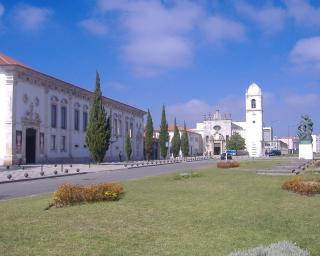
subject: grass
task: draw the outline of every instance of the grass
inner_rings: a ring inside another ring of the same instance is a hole
[[[93,255],[227,255],[234,250],[265,245],[284,240],[296,241],[300,247],[310,250],[313,256],[320,255],[320,196],[308,197],[281,190],[281,185],[289,177],[255,175],[254,169],[266,167],[275,162],[267,161],[253,161],[241,163],[243,167],[230,170],[212,168],[198,171],[201,175],[197,178],[177,180],[175,174],[125,182],[126,193],[123,199],[117,202],[93,203],[59,209],[43,210],[51,199],[51,195],[37,196],[0,202],[0,255]]]

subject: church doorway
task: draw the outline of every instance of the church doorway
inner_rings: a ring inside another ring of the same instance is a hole
[[[36,130],[32,128],[28,128],[27,130],[26,128],[26,163],[29,164],[35,163],[36,159]]]
[[[221,144],[219,143],[214,143],[214,155],[220,155],[221,153]]]

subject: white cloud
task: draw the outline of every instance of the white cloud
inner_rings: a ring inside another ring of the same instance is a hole
[[[119,92],[127,92],[129,88],[128,87],[128,86],[122,83],[115,81],[110,81],[107,83],[107,87],[109,87],[113,90]]]
[[[274,127],[276,135],[286,135],[288,130],[288,125],[292,126],[293,125],[298,124],[301,115],[308,114],[314,118],[315,123],[319,122],[318,113],[317,113],[320,100],[320,94],[313,93],[305,94],[292,94],[278,93],[274,94],[269,92],[263,92],[264,112],[264,121],[266,125],[272,124]],[[169,123],[173,122],[175,116],[181,125],[185,119],[189,127],[195,127],[197,122],[202,122],[204,114],[214,113],[216,110],[220,110],[220,114],[229,116],[230,113],[233,121],[245,121],[245,100],[244,96],[236,96],[230,95],[223,98],[214,104],[210,104],[207,102],[199,99],[195,99],[182,103],[166,106]],[[293,135],[297,132],[291,129],[290,134]]]
[[[243,25],[241,23],[237,22],[224,18],[220,16],[216,16],[214,17],[210,17],[205,20],[202,27],[209,41],[216,43],[220,43],[223,41],[241,41],[245,39],[245,29]]]
[[[285,102],[291,110],[292,107],[299,108],[304,107],[302,108],[307,108],[311,107],[316,106],[319,104],[320,100],[320,96],[319,94],[311,93],[310,94],[298,95],[293,94],[289,95],[287,95],[284,99]]]
[[[167,106],[167,111],[168,119],[172,121],[175,116],[181,124],[184,119],[190,127],[194,127],[197,122],[201,122],[203,119],[203,115],[212,114],[218,109],[222,115],[231,115],[234,120],[242,121],[245,117],[245,103],[244,98],[233,96],[230,95],[220,100],[214,104],[210,104],[205,101],[198,99],[192,99],[186,102]]]
[[[93,34],[98,35],[106,35],[108,32],[108,26],[103,22],[97,21],[99,20],[91,19],[86,19],[80,22],[80,24],[81,26]]]
[[[48,20],[53,13],[53,11],[52,10],[48,8],[44,8],[36,7],[30,5],[24,4],[20,4],[15,7],[15,8],[13,16],[15,21],[17,22],[22,29],[31,31],[32,30],[36,30],[42,27]]]
[[[320,8],[317,8],[312,5],[311,4],[308,0],[285,0],[285,3],[287,7],[289,16],[293,17],[297,24],[309,26],[315,26],[319,29],[320,19]]]
[[[194,126],[196,122],[198,122],[202,121],[203,114],[205,114],[211,112],[213,108],[207,102],[197,99],[191,99],[190,101],[182,103],[167,106],[166,108],[168,119],[168,123],[172,123],[174,118],[176,117],[178,122],[182,123],[184,119],[187,122],[188,126],[192,127]]]
[[[320,69],[320,37],[313,37],[311,38],[307,38],[299,40],[295,45],[293,49],[290,54],[290,61],[294,64],[296,69],[298,68],[301,70],[310,71],[308,72],[315,71],[319,71]]]
[[[237,1],[235,6],[236,6],[237,11],[245,17],[251,20],[255,23],[266,33],[272,33],[281,31],[284,28],[286,19],[286,10],[282,9],[283,8],[273,6],[269,4],[261,7],[256,7],[247,3],[243,1]]]
[[[178,1],[180,0],[167,1],[153,0],[155,1],[141,0],[134,1],[128,0],[97,0],[97,6],[98,12],[103,15],[108,15],[112,12],[118,19],[118,25],[125,33],[122,48],[122,56],[130,65],[136,74],[144,76],[150,76],[158,74],[169,69],[185,67],[192,63],[195,42],[194,35],[198,32],[204,32],[206,37],[215,43],[228,40],[238,41],[244,38],[244,29],[242,25],[233,21],[220,17],[207,15],[204,7],[201,3],[192,1]]]
[[[3,5],[3,4],[0,3],[0,17],[2,17],[5,11],[5,9]]]

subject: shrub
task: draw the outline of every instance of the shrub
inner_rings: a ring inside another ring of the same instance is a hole
[[[121,195],[123,192],[123,187],[121,184],[111,183],[100,183],[102,184],[85,185],[81,185],[65,184],[61,185],[58,189],[54,194],[53,205],[57,207],[62,207],[79,203],[99,201],[112,201],[119,200]]]
[[[303,250],[297,246],[293,243],[288,241],[282,241],[284,242],[279,242],[271,245],[267,247],[259,247],[252,249],[251,249],[244,251],[240,251],[232,253],[228,256],[310,256],[310,252]]]
[[[320,167],[320,160],[316,160],[314,163],[315,168],[316,167]]]
[[[186,172],[178,174],[173,178],[176,180],[180,180],[194,178],[201,177],[201,174],[200,173],[191,171],[192,172]]]
[[[240,167],[240,163],[236,161],[220,161],[217,163],[217,167],[220,168],[233,168]]]
[[[294,178],[287,181],[282,185],[282,189],[305,195],[313,195],[319,193],[320,193],[320,178],[316,179],[303,180],[303,179],[298,178]]]

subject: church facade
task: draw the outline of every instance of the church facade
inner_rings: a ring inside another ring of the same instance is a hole
[[[263,116],[263,101],[262,90],[257,84],[253,83],[248,88],[245,95],[246,115],[246,121],[242,122],[236,122],[231,119],[231,116],[223,115],[217,110],[214,114],[205,115],[202,123],[197,123],[197,127],[192,130],[202,135],[204,151],[204,154],[209,155],[219,155],[225,151],[227,142],[233,134],[238,133],[245,139],[246,147],[250,157],[260,157],[264,155],[264,137]]]
[[[0,165],[8,165],[22,163],[57,162],[65,160],[85,161],[89,160],[90,154],[85,141],[86,128],[88,124],[92,92],[37,71],[7,56],[0,54],[0,161]],[[117,161],[125,155],[124,145],[125,135],[129,133],[132,139],[133,159],[140,160],[144,159],[143,146],[144,120],[145,111],[103,96],[103,103],[107,113],[112,115],[112,132],[111,143],[106,155],[106,161]]]

